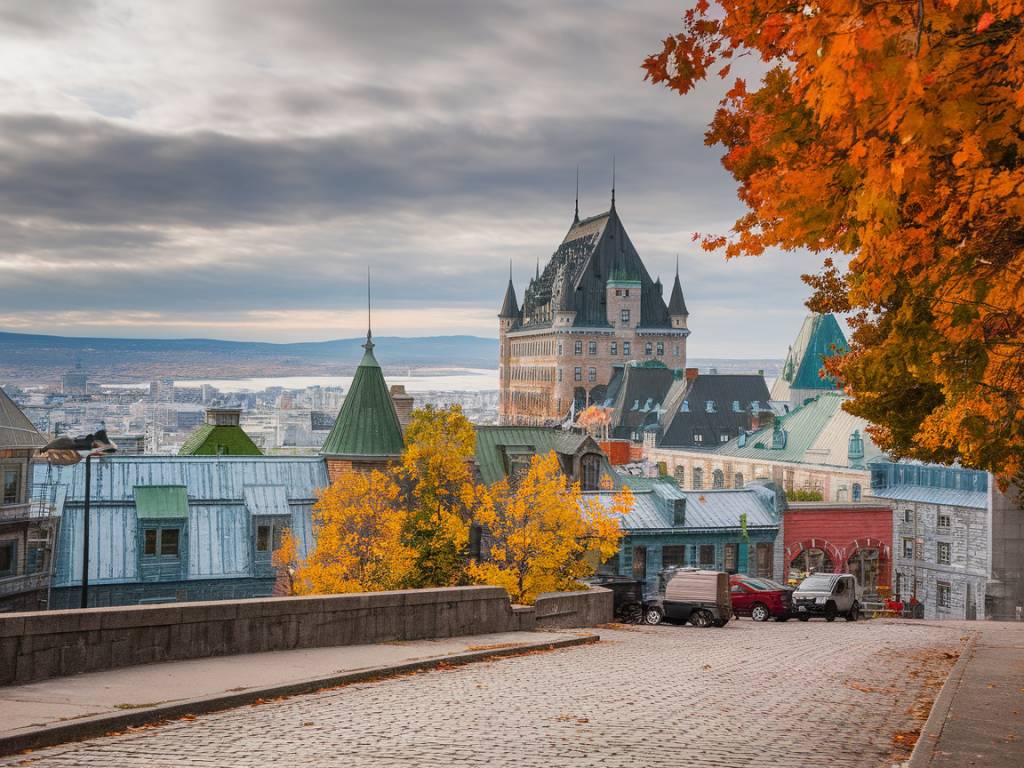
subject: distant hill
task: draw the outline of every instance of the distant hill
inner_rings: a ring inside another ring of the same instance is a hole
[[[62,374],[78,363],[94,380],[114,383],[152,380],[164,376],[178,378],[229,378],[254,376],[335,375],[351,373],[362,357],[364,338],[282,344],[201,339],[138,339],[71,337],[0,332],[0,380],[27,384],[57,382]],[[386,369],[397,370],[410,367],[497,368],[498,340],[467,336],[404,337],[375,337],[377,358]]]

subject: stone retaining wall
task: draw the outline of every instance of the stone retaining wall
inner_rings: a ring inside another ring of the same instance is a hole
[[[554,629],[595,626],[613,621],[613,592],[596,586],[584,591],[546,593],[539,596],[535,603],[535,625],[537,629]]]
[[[0,685],[155,662],[312,647],[336,646],[481,634],[578,625],[553,622],[570,615],[555,607],[569,604],[559,598],[555,601],[538,600],[538,608],[512,606],[504,588],[476,586],[323,596],[275,598],[40,612],[0,615]],[[572,620],[590,614],[588,609],[576,609]],[[545,616],[535,621],[537,609]]]

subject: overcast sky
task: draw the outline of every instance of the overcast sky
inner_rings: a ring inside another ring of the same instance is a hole
[[[318,340],[359,335],[365,329],[365,265],[374,267],[375,334],[416,335],[461,333],[493,337],[511,258],[519,296],[537,261],[549,258],[572,219],[576,166],[582,166],[581,215],[592,215],[608,208],[612,155],[617,156],[617,208],[648,269],[668,283],[679,252],[695,357],[781,357],[800,326],[807,291],[798,277],[818,262],[804,253],[728,262],[695,246],[692,232],[724,232],[739,212],[734,185],[702,138],[721,90],[714,84],[685,99],[644,82],[641,63],[679,23],[684,0],[609,1],[383,0],[188,0],[160,1],[0,0],[0,330],[62,334],[152,337],[196,336],[275,341]]]

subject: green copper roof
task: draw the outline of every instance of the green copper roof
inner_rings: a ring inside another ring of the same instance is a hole
[[[833,314],[815,314],[806,318],[784,364],[782,378],[789,383],[792,389],[836,389],[836,381],[831,377],[821,377],[820,373],[825,359],[847,350],[847,342]]]
[[[134,497],[137,517],[141,519],[179,519],[188,517],[188,507],[186,486],[134,486]]]
[[[587,435],[562,431],[560,429],[541,427],[490,426],[476,427],[476,452],[475,456],[481,480],[489,485],[504,479],[507,472],[505,461],[505,453],[528,454],[546,454],[552,450],[560,454],[575,454],[588,439]]]
[[[211,455],[256,456],[262,455],[260,449],[244,431],[240,426],[217,426],[210,424],[204,424],[195,430],[187,439],[180,450],[178,455]]]
[[[346,457],[397,457],[405,450],[401,427],[381,369],[373,354],[373,343],[368,333],[364,354],[334,425],[321,450],[320,455]]]

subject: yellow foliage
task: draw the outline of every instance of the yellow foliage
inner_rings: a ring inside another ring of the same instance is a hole
[[[616,495],[609,510],[593,496],[584,497],[578,483],[570,483],[561,471],[556,455],[552,452],[545,456],[535,456],[527,473],[512,488],[506,479],[488,488],[478,487],[474,507],[477,519],[487,527],[494,540],[488,561],[472,564],[468,571],[474,581],[504,587],[515,602],[532,603],[540,593],[579,589],[578,579],[594,574],[596,562],[603,562],[616,554],[622,533],[618,516],[632,508],[633,499],[628,487]]]
[[[295,539],[289,531],[274,557],[275,565],[294,564],[293,591],[298,594],[324,594],[395,589],[404,585],[414,560],[414,551],[402,542],[406,513],[399,503],[399,487],[391,477],[376,470],[371,473],[348,472],[341,474],[321,495],[313,510],[313,522],[316,544],[304,561],[299,561]]]

